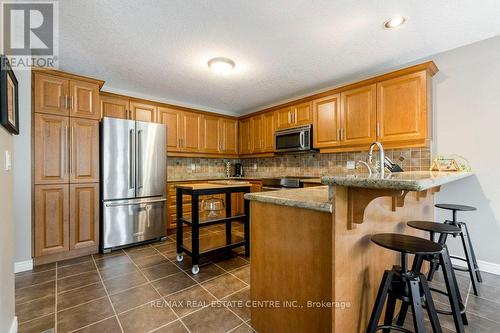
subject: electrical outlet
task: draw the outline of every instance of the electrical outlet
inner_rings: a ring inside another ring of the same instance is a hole
[[[347,166],[346,164],[347,169],[355,169],[356,165],[355,161],[347,161]]]
[[[254,163],[253,166],[253,171],[257,171],[257,163]]]
[[[196,166],[195,163],[191,163],[191,170],[194,171],[196,170]]]
[[[11,169],[12,164],[11,160],[11,156],[10,151],[6,150],[5,151],[5,159],[4,170],[6,171],[10,171]]]

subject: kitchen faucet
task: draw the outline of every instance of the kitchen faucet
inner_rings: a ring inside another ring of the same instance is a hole
[[[372,171],[370,165],[364,161],[360,160],[356,162],[355,167],[357,169],[359,165],[363,165],[367,168],[369,176],[369,178],[372,174]]]
[[[379,164],[375,166],[375,171],[379,173],[382,178],[384,177],[385,167],[385,156],[384,149],[381,143],[377,141],[374,141],[370,146],[368,156],[368,163],[371,164],[373,163],[373,149],[377,146],[379,150]]]

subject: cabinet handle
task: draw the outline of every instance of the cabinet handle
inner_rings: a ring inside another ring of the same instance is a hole
[[[70,107],[72,110],[74,107],[74,102],[73,104],[74,98],[74,96],[69,97],[71,98]]]
[[[377,139],[380,135],[380,124],[378,121],[376,124],[376,133]]]
[[[289,110],[288,115],[288,123],[291,124],[292,123],[291,120],[291,113]]]
[[[68,96],[61,96],[61,97],[64,101],[64,108],[66,109],[68,108],[67,97]]]
[[[292,123],[295,124],[296,122],[295,117],[297,109],[295,109],[295,110],[292,114]]]
[[[341,141],[345,141],[345,132],[344,128],[341,128]]]
[[[65,127],[64,133],[65,134],[61,133],[61,141],[65,140],[64,141],[64,147],[62,143],[61,145],[61,170],[64,174],[64,175],[68,174],[68,160],[69,156],[68,145],[68,127]]]
[[[338,128],[336,133],[336,137],[337,141],[340,141],[340,133],[341,129],[339,128]]]
[[[70,174],[73,174],[73,154],[74,156],[73,150],[74,128],[72,125],[71,129],[70,140],[70,168]]]

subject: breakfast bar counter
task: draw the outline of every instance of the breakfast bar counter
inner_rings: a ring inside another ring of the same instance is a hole
[[[434,194],[448,183],[473,175],[465,172],[445,173],[423,171],[384,175],[383,179],[379,175],[355,174],[343,174],[322,177],[323,186],[298,189],[246,194],[245,198],[250,201],[251,299],[255,305],[251,310],[252,325],[259,333],[276,332],[365,332],[373,304],[384,270],[397,263],[397,255],[372,244],[369,237],[375,233],[392,232],[424,237],[425,233],[406,226],[406,222],[412,220],[434,220]]]

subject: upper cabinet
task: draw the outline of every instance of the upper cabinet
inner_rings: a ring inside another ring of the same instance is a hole
[[[341,117],[340,138],[343,145],[368,145],[376,140],[376,84],[370,85],[345,91],[341,93]]]
[[[189,152],[194,152],[199,153],[202,145],[201,141],[202,135],[202,115],[198,113],[192,112],[187,112],[183,111],[181,115],[182,123],[182,128],[181,147],[182,151]]]
[[[429,76],[426,71],[422,71],[382,81],[377,84],[377,106],[378,140],[384,143],[404,142],[413,141],[420,141],[428,138],[428,91],[430,91],[430,83]]]
[[[181,151],[181,133],[182,129],[181,120],[181,112],[175,109],[163,107],[158,107],[158,121],[159,123],[167,125],[167,151],[172,152]]]
[[[221,134],[220,134],[222,141],[222,153],[227,154],[238,154],[238,121],[235,119],[221,118]]]
[[[334,94],[334,95],[321,98],[313,101],[313,148],[319,148],[336,146],[340,145],[341,114],[340,109],[340,94]]]
[[[261,116],[257,116],[250,118],[250,129],[252,145],[252,153],[258,153],[262,152],[263,143],[262,120],[262,116],[260,115]]]
[[[284,129],[306,125],[311,124],[312,120],[311,102],[307,102],[280,109],[275,112],[276,124],[276,129]]]
[[[269,112],[240,120],[239,122],[240,142],[240,154],[244,154],[249,155],[274,152],[274,133],[276,129],[276,120],[280,116],[277,110],[276,114],[273,112]]]
[[[262,115],[262,152],[274,152],[274,133],[276,129],[275,120],[275,116],[273,112],[269,112]]]
[[[202,137],[202,151],[208,153],[221,153],[223,150],[222,144],[221,127],[221,119],[216,116],[202,115],[202,125],[200,133]]]
[[[251,120],[250,118],[246,118],[239,121],[239,153],[242,154],[251,154],[252,152],[252,148],[253,144],[252,143],[253,139],[250,128],[251,126]]]
[[[128,98],[124,97],[112,96],[102,94],[100,95],[101,107],[101,113],[103,117],[109,117],[123,119],[132,119],[132,115],[130,109],[130,103]]]
[[[158,122],[158,110],[156,105],[147,103],[132,101],[130,104],[131,115],[132,115],[131,119],[134,119],[138,121],[149,122]]]
[[[33,74],[35,77],[34,84],[35,88],[34,99],[34,105],[36,112],[50,114],[99,120],[101,114],[99,103],[99,94],[100,84],[89,81],[74,79],[70,79],[64,76],[49,75],[37,72]]]

